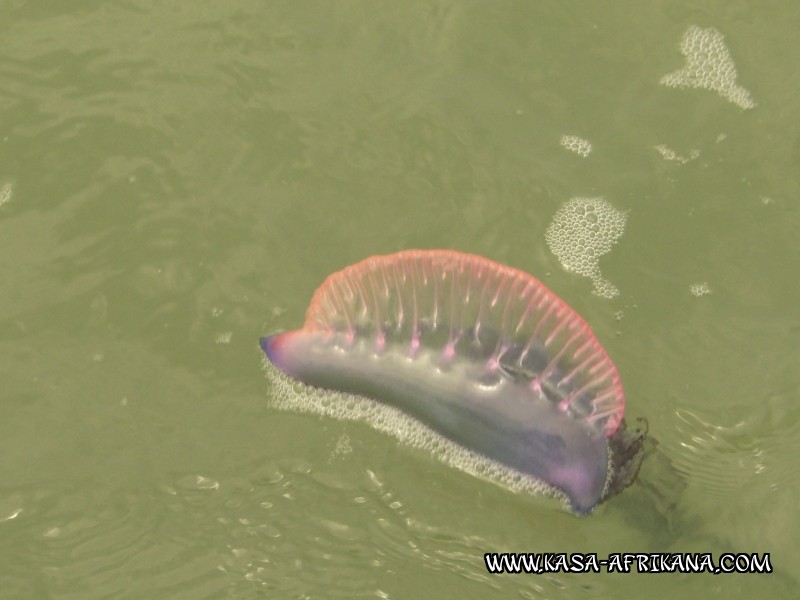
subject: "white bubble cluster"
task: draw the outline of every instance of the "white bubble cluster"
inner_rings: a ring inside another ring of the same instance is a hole
[[[340,420],[363,422],[377,430],[392,436],[405,445],[429,452],[444,463],[468,473],[506,487],[515,492],[556,497],[567,503],[567,498],[564,493],[544,482],[466,449],[395,408],[365,397],[312,387],[291,379],[274,367],[270,361],[265,359],[263,365],[268,378],[272,385],[272,406],[277,409],[292,412],[316,414]]]
[[[574,198],[566,202],[555,214],[552,222],[545,233],[545,239],[550,249],[559,260],[565,270],[590,278],[594,284],[593,293],[602,297],[613,298],[619,294],[619,289],[603,277],[599,265],[599,258],[609,252],[624,232],[627,216],[600,197],[596,198]]]
[[[680,69],[661,78],[660,83],[669,87],[688,88],[701,88],[715,91],[731,102],[744,109],[750,109],[756,105],[749,91],[737,84],[737,75],[735,66],[729,51],[724,42],[724,37],[719,31],[712,27],[704,29],[697,26],[690,26],[683,37],[680,48],[682,53],[687,59],[687,64]]]
[[[572,135],[564,135],[561,139],[561,146],[583,157],[587,157],[592,151],[592,145],[588,140]]]
[[[698,297],[712,293],[707,281],[690,285],[690,293],[694,296]]]
[[[10,200],[12,196],[12,184],[9,182],[5,182],[0,188],[0,206],[1,206]]]
[[[684,164],[697,158],[700,154],[699,150],[695,149],[691,150],[688,157],[680,155],[676,152],[663,144],[659,144],[654,147],[662,156],[665,160],[678,162]]]
[[[230,344],[232,337],[232,332],[229,331],[221,333],[216,337],[215,342],[217,344]]]
[[[344,432],[337,441],[334,449],[329,453],[328,463],[332,463],[336,457],[342,457],[352,453],[353,451],[349,436]]]

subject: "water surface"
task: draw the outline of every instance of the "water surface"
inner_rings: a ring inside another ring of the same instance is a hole
[[[562,598],[707,596],[792,598],[799,582],[797,456],[800,445],[797,350],[800,329],[798,135],[796,15],[795,3],[623,2],[601,8],[574,2],[265,3],[252,1],[163,3],[149,1],[61,3],[11,0],[0,5],[0,557],[0,588],[8,598],[188,597],[361,598],[480,597]],[[269,407],[272,391],[261,370],[258,336],[300,326],[308,299],[326,275],[367,256],[410,248],[459,248],[537,275],[589,321],[621,372],[631,417],[646,416],[659,451],[642,469],[639,483],[588,518],[576,518],[557,503],[524,497],[458,471],[361,424],[283,413]],[[488,576],[482,553],[503,551],[628,552],[771,552],[774,575],[678,576],[596,575]],[[592,294],[592,280],[566,270],[544,240],[555,214],[572,198],[599,198],[625,214],[625,231],[596,265],[620,293],[611,299]],[[679,42],[691,25],[719,30],[755,107],[744,109],[711,90],[670,88],[658,82],[685,64]],[[562,136],[575,136],[592,144],[586,157],[562,145]]]

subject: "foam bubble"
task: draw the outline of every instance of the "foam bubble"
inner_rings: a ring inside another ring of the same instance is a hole
[[[336,457],[343,457],[354,452],[349,437],[346,433],[343,433],[337,441],[334,449],[329,453],[328,463],[332,463]]]
[[[700,283],[695,283],[690,285],[690,293],[695,296],[698,297],[712,293],[709,284],[706,282],[702,282]]]
[[[232,333],[233,332],[230,331],[221,333],[216,337],[215,342],[217,344],[230,344],[232,337]]]
[[[682,156],[662,143],[653,147],[662,155],[665,160],[678,162],[684,164],[697,158],[700,154],[699,150],[695,149],[691,150],[688,157]]]
[[[680,48],[682,53],[687,59],[687,64],[680,69],[661,78],[660,83],[669,87],[685,88],[689,87],[713,90],[731,102],[744,109],[749,109],[756,106],[749,91],[737,84],[737,73],[732,57],[724,42],[724,37],[719,31],[712,27],[704,29],[693,25],[688,28],[683,37]]]
[[[4,182],[0,188],[0,206],[1,206],[11,200],[12,194],[12,184],[9,182]]]
[[[506,487],[515,492],[556,497],[568,504],[567,495],[551,485],[462,447],[397,409],[368,398],[300,384],[279,371],[270,361],[265,359],[263,365],[268,379],[272,385],[272,407],[283,411],[321,415],[339,420],[362,422],[381,432],[392,436],[407,446],[426,451],[442,462],[472,475]]]
[[[561,139],[561,146],[583,157],[587,157],[592,151],[592,145],[588,140],[572,135],[564,135]]]
[[[565,270],[590,278],[594,284],[593,293],[602,297],[613,298],[619,294],[618,288],[602,276],[599,265],[599,258],[609,252],[624,232],[627,216],[600,197],[595,198],[574,198],[566,202],[555,214],[552,222],[545,233],[545,239],[550,249],[559,260]]]

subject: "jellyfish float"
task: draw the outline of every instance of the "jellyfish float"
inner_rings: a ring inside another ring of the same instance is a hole
[[[329,276],[312,298],[303,328],[260,339],[269,367],[314,389],[330,390],[339,395],[331,401],[351,396],[388,406],[469,454],[480,458],[534,490],[561,497],[577,514],[585,514],[632,483],[641,462],[644,434],[627,432],[623,418],[625,401],[619,372],[584,319],[532,275],[478,256],[450,250],[411,250],[367,259]]]

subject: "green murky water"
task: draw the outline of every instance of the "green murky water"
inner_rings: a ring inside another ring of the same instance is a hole
[[[0,591],[3,598],[555,598],[794,597],[800,581],[800,503],[795,460],[800,446],[798,395],[800,174],[798,10],[793,2],[620,2],[600,8],[577,2],[192,2],[40,2],[9,0],[0,3]],[[659,445],[634,486],[587,518],[575,518],[556,503],[527,498],[455,470],[364,425],[274,411],[257,344],[259,335],[299,326],[310,295],[326,275],[367,256],[415,247],[460,249],[516,266],[537,276],[589,320],[623,375],[630,417],[645,416]],[[482,554],[500,552],[770,552],[772,575],[488,575]],[[613,245],[550,250],[545,233],[570,198],[598,198],[624,216],[624,230]],[[690,30],[724,35],[724,49],[681,51],[681,40]],[[708,58],[692,82],[716,89],[668,87],[661,79]],[[620,292],[593,295],[595,274]]]

